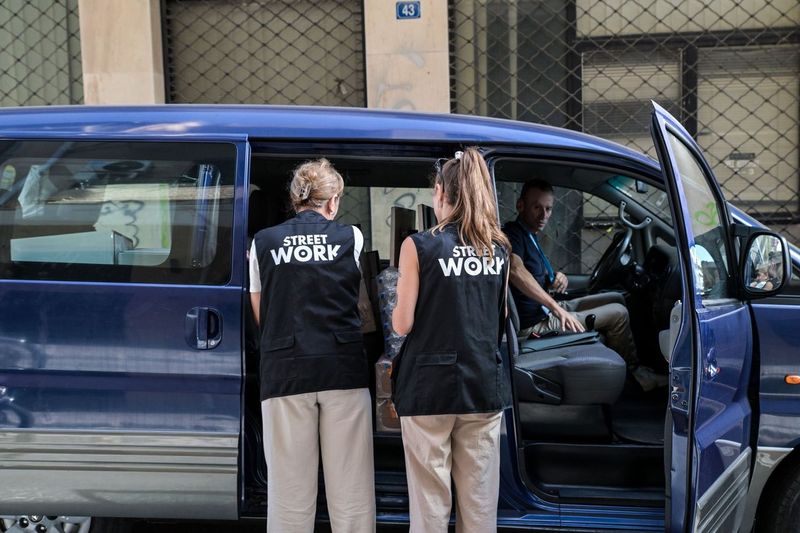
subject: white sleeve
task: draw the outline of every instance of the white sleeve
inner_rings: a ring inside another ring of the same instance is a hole
[[[255,240],[254,239],[249,252],[249,291],[252,293],[259,293],[262,291],[259,266]]]
[[[364,244],[364,240],[362,232],[356,226],[352,226],[353,230],[354,238],[354,256],[357,267],[360,269],[360,257]]]

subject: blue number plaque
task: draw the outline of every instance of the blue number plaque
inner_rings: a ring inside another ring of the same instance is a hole
[[[411,19],[419,19],[421,15],[420,1],[398,1],[396,4],[396,17],[398,20]]]

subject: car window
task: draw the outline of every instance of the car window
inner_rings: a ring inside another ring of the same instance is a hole
[[[597,196],[590,193],[555,186],[554,191],[555,200],[552,217],[540,236],[541,245],[554,267],[568,274],[586,275],[591,273],[605,250],[610,246],[615,232],[619,227],[617,215],[618,207]],[[496,182],[500,215],[502,224],[515,220],[517,216],[516,204],[524,183],[503,181]]]
[[[680,176],[680,182],[687,204],[690,226],[696,242],[690,250],[696,291],[704,301],[730,297],[730,272],[728,262],[728,244],[718,203],[709,184],[708,179],[691,150],[669,131],[666,137],[677,164],[677,172]]]
[[[229,278],[234,174],[236,153],[234,145],[202,143],[9,141],[0,143],[0,275],[5,278],[100,281],[221,284]]]

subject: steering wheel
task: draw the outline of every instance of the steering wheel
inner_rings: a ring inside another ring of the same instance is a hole
[[[640,224],[635,224],[626,216],[625,209],[627,205],[624,200],[620,202],[618,218],[626,228],[624,232],[619,232],[615,234],[611,244],[604,252],[592,273],[589,279],[587,288],[590,293],[596,292],[601,288],[609,285],[616,280],[620,272],[629,264],[630,260],[628,253],[634,230],[641,230],[651,223],[652,219],[648,216]]]

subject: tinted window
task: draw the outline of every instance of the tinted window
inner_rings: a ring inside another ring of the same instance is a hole
[[[236,151],[234,145],[203,143],[5,141],[0,146],[0,276],[15,279],[220,284],[229,279],[234,179]]]

